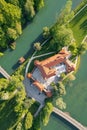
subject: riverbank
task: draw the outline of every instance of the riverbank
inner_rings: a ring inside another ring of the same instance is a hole
[[[19,58],[22,56],[26,57],[26,54],[28,57],[31,53],[31,49],[33,45],[34,42],[39,40],[38,39],[39,37],[42,32],[42,28],[45,26],[50,26],[55,22],[56,16],[57,15],[59,14],[60,10],[63,6],[64,5],[65,5],[66,0],[60,0],[62,1],[55,0],[55,2],[51,0],[52,1],[49,0],[45,1],[45,7],[40,10],[41,11],[37,13],[37,14],[33,20],[34,21],[23,30],[23,34],[16,40],[16,45],[17,43],[16,49],[13,51],[9,50],[9,49],[5,52],[4,56],[0,58],[0,65],[10,74],[12,74],[14,72],[18,65],[17,63]],[[51,9],[53,8],[54,10]]]
[[[76,72],[76,77],[75,81],[71,82],[71,84],[68,84],[66,87],[67,91],[67,95],[64,96],[64,101],[66,102],[67,106],[67,107],[64,111],[64,112],[68,112],[71,116],[85,126],[87,126],[87,100],[86,96],[87,97],[87,70],[86,62],[87,60],[87,53],[81,56],[81,63],[79,67],[77,74]],[[50,120],[47,126],[46,127],[42,127],[42,130],[50,130],[48,129],[52,130],[54,129],[55,130],[73,130],[73,127],[68,123],[61,118],[54,114],[52,114],[50,118]]]
[[[49,126],[52,127],[52,126],[53,125]],[[22,49],[21,52],[23,49],[22,47]],[[54,129],[55,128],[52,129],[52,130]],[[78,97],[77,96],[77,98],[78,98]],[[72,105],[73,107],[73,104]],[[80,114],[80,113],[79,112],[79,114]],[[60,128],[60,127],[59,126],[59,128]],[[57,129],[55,129],[55,130],[56,130]],[[64,129],[63,128],[63,130],[64,130]],[[51,130],[51,129],[50,129],[50,130]]]

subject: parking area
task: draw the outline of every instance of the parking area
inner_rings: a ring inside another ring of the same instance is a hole
[[[50,89],[51,89],[53,88],[49,85],[53,82],[57,83],[60,77],[61,73],[67,72],[66,71],[66,65],[62,64],[60,64],[53,67],[54,69],[55,67],[56,72],[57,73],[53,76],[47,79],[43,79],[43,78],[39,69],[37,68],[34,70],[32,75],[34,79],[38,81],[43,84],[45,88],[49,90]]]
[[[44,104],[44,100],[48,97],[42,92],[42,94],[38,89],[38,88],[34,86],[34,85],[30,83],[30,79],[29,79],[26,77],[24,81],[25,88],[26,90],[27,96],[33,98],[41,104]]]
[[[43,83],[44,88],[48,90],[49,90],[53,89],[50,84],[53,82],[58,83],[58,81],[60,77],[61,73],[66,72],[66,66],[64,64],[60,64],[53,67],[54,69],[55,67],[56,72],[57,73],[53,76],[47,79],[43,79],[43,78],[39,69],[38,68],[34,69],[33,74],[32,72],[32,77],[36,80],[40,82],[42,85]],[[28,80],[27,76],[24,81],[24,83],[26,90],[27,96],[28,96],[35,99],[37,101],[41,104],[44,104],[44,101],[47,97],[44,92],[40,92],[40,90],[35,86],[34,86],[30,80],[29,78]]]

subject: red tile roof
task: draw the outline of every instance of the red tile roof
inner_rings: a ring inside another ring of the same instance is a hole
[[[30,73],[28,73],[27,76],[28,78],[32,78],[32,74]]]
[[[40,82],[36,81],[34,81],[33,84],[35,86],[41,91],[45,90],[44,89],[43,83],[42,85]]]
[[[52,97],[52,92],[50,91],[46,92],[45,92],[47,96],[48,97]]]
[[[55,75],[56,74],[56,70],[52,68],[52,67],[57,65],[61,63],[65,63],[67,67],[67,72],[73,71],[75,68],[74,64],[70,61],[67,59],[67,56],[71,55],[70,54],[69,50],[68,52],[66,48],[63,48],[59,53],[53,56],[42,61],[36,60],[35,59],[34,63],[39,69],[44,79],[46,78],[46,79],[50,77]]]

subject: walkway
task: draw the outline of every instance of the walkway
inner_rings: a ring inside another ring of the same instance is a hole
[[[58,15],[61,9],[65,4],[66,0],[45,0],[45,4],[44,8],[43,8],[38,12],[33,20],[33,22],[28,25],[23,31],[22,35],[16,40],[16,49],[13,51],[9,50],[9,49],[5,52],[4,56],[0,58],[0,65],[10,74],[12,74],[18,66],[17,61],[18,63],[18,59],[22,56],[26,58],[30,56],[31,52],[31,48],[33,48],[33,46],[34,42],[38,42],[41,38],[41,36],[42,30],[44,26],[52,26],[52,25],[55,21],[56,15]]]
[[[78,129],[81,130],[87,130],[87,128],[85,127],[80,123],[65,113],[58,109],[54,107],[53,112],[55,113],[69,122]]]
[[[33,98],[41,104],[41,106],[36,113],[35,116],[37,116],[37,115],[41,109],[44,105],[44,100],[45,100],[47,96],[46,95],[42,93],[39,95],[39,90],[31,84],[30,80],[28,79],[26,75],[27,75],[29,68],[30,65],[33,59],[34,60],[36,58],[44,56],[49,55],[55,52],[51,52],[40,55],[36,56],[33,56],[36,54],[36,50],[35,53],[34,52],[31,58],[30,58],[28,63],[27,64],[25,72],[25,76],[24,83],[27,95],[29,97]]]
[[[56,18],[60,12],[61,8],[65,6],[66,0],[45,0],[45,4],[44,8],[43,8],[38,12],[33,20],[33,22],[26,27],[23,31],[22,35],[16,40],[16,49],[13,51],[9,50],[9,48],[6,52],[5,50],[4,56],[0,58],[0,65],[10,74],[12,74],[18,66],[17,61],[18,63],[18,59],[22,56],[26,58],[27,57],[31,54],[31,47],[33,47],[33,43],[36,42],[38,42],[40,38],[42,31],[42,30],[44,26],[48,26],[49,27],[53,25],[51,24],[54,24]],[[73,8],[82,0],[77,0],[79,1],[72,0],[74,1],[73,4]]]
[[[44,106],[45,104],[44,103],[40,105],[38,109],[34,115],[35,118]]]
[[[56,52],[51,52],[40,55],[36,56],[33,56],[36,54],[36,50],[35,52],[29,60],[28,64],[27,64],[25,72],[25,77],[28,72],[30,64],[32,61],[33,60],[37,58],[41,57],[55,53]]]
[[[10,76],[0,65],[0,73],[7,79],[11,78],[10,77]]]

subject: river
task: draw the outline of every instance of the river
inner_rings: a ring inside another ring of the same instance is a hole
[[[31,47],[31,46],[35,40],[35,39],[39,38],[38,37],[42,32],[42,28],[45,26],[51,26],[55,21],[55,20],[59,13],[61,9],[65,4],[66,0],[45,0],[45,4],[44,8],[41,9],[37,14],[34,19],[32,23],[31,23],[24,29],[22,34],[16,41],[16,45],[17,45],[15,50],[13,51],[9,50],[8,48],[7,52],[6,50],[4,56],[0,58],[0,65],[10,74],[16,69],[18,60],[21,56],[25,56],[28,53],[29,54]]]
[[[67,106],[67,108],[63,111],[67,112],[74,118],[85,126],[87,127],[87,63],[86,65],[87,57],[87,53],[82,56],[81,57],[81,63],[78,71],[76,75],[76,80],[70,85],[66,86],[67,88],[67,93],[65,97],[64,95],[64,101],[66,102]],[[66,121],[59,117],[54,114],[52,114],[50,118],[50,120],[47,126],[46,127],[42,127],[42,130],[76,130],[74,127],[67,122]],[[74,6],[79,3],[79,0],[78,1],[76,0],[75,1],[73,0],[74,4],[73,6]]]
[[[63,111],[67,112],[74,118],[78,121],[85,126],[87,126],[87,53],[85,54],[81,57],[81,63],[78,71],[76,75],[76,80],[71,83],[73,84],[66,86],[67,88],[67,92],[66,96],[63,97],[65,98],[63,98],[67,105],[67,108]],[[74,127],[67,122],[57,116],[54,115],[56,114],[52,114],[50,118],[50,120],[47,126],[42,128],[42,130],[76,130]]]
[[[66,0],[45,0],[45,7],[40,10],[35,17],[32,23],[27,26],[23,31],[23,34],[16,40],[16,44],[17,44],[16,50],[12,51],[8,49],[2,58],[0,58],[0,65],[10,74],[15,70],[18,59],[22,56],[25,56],[28,51],[29,53],[32,44],[34,41],[34,40],[38,38],[38,37],[42,32],[42,28],[45,26],[50,26],[55,22],[56,18],[60,12],[61,8],[64,7]],[[64,99],[67,104],[67,108],[65,111],[70,113],[70,115],[79,121],[84,125],[87,125],[87,87],[87,69],[86,64],[87,58],[87,54],[86,54],[82,56],[81,60],[81,64],[79,70],[76,75],[76,80],[73,82],[72,87],[68,86],[67,87],[67,94],[64,98]],[[42,128],[44,130],[76,130],[68,123],[67,123],[62,119],[58,117],[54,114],[52,114],[49,122],[47,126]],[[73,0],[73,9],[78,3],[82,0]]]

